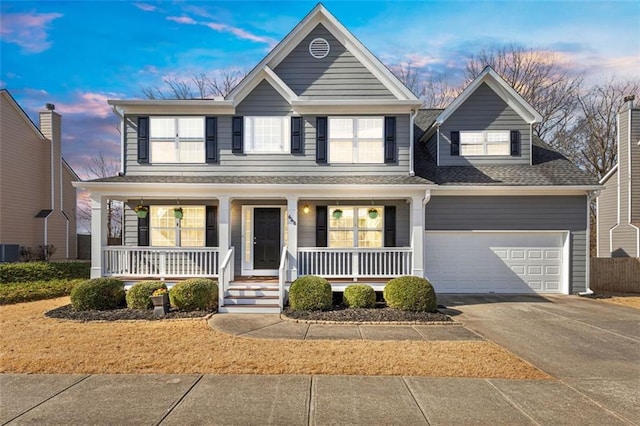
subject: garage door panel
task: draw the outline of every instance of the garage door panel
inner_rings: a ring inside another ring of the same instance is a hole
[[[549,292],[556,293],[561,292],[561,261],[562,233],[504,232],[426,232],[426,275],[432,282],[438,292],[485,292],[508,293]]]

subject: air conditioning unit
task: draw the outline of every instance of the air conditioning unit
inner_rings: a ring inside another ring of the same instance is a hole
[[[20,255],[19,244],[0,244],[0,263],[7,262],[18,262]]]

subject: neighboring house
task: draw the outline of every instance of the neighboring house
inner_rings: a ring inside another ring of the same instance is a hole
[[[640,109],[634,106],[635,96],[625,97],[625,103],[618,114],[617,127],[618,162],[604,178],[599,182],[605,186],[597,200],[597,257],[640,257]]]
[[[220,283],[220,311],[252,311],[242,304],[276,303],[272,310],[280,310],[288,284],[298,276],[314,274],[328,278],[337,291],[356,280],[381,289],[388,278],[409,274],[428,277],[440,292],[531,292],[576,293],[587,291],[587,196],[600,186],[543,143],[532,138],[531,126],[541,117],[492,70],[488,69],[445,111],[419,110],[422,102],[322,6],[318,5],[263,59],[227,97],[213,100],[109,100],[122,121],[122,175],[75,184],[92,192],[92,276],[152,277],[217,276]],[[123,247],[107,247],[105,217],[108,198],[126,199]],[[276,289],[256,288],[261,281],[247,282],[246,276],[275,276]],[[148,216],[139,219],[133,208],[139,205],[148,207]],[[183,219],[174,219],[173,207],[182,206]]]
[[[47,103],[47,110],[39,113],[40,127],[35,125],[6,89],[1,89],[0,94],[1,106],[0,129],[0,245],[19,246],[31,249],[34,254],[38,252],[39,246],[54,246],[55,250],[51,259],[76,259],[76,191],[71,182],[80,180],[61,155],[61,116],[53,110],[54,106]],[[6,255],[15,259],[15,250],[9,250],[4,246]]]

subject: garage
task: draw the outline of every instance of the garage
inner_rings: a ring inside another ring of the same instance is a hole
[[[426,263],[425,275],[434,285],[437,292],[448,293],[568,293],[565,267],[563,260],[568,249],[565,244],[567,232],[503,232],[479,231],[475,232],[463,231],[427,231],[425,242]]]

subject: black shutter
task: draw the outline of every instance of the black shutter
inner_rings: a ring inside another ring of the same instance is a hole
[[[396,247],[396,206],[384,206],[384,247]]]
[[[215,163],[217,160],[217,117],[205,117],[205,140],[206,162],[209,163]]]
[[[145,206],[148,212],[147,216],[143,218],[138,217],[138,246],[149,246],[149,223],[150,217],[149,206]]]
[[[137,140],[138,156],[138,163],[143,164],[149,163],[149,117],[145,116],[140,116],[142,117],[138,117],[138,136]]]
[[[327,117],[316,117],[316,162],[321,164],[325,164],[328,162],[327,147],[327,127],[328,121]]]
[[[218,247],[217,213],[217,206],[206,206],[206,247]]]
[[[521,141],[520,131],[516,130],[512,130],[511,132],[510,130],[510,152],[511,156],[520,156],[520,149],[521,145],[520,141]]]
[[[327,213],[327,206],[316,206],[316,247],[327,247],[328,235],[328,229],[327,222],[328,218]]]
[[[232,120],[232,153],[243,153],[243,116],[235,116]]]
[[[302,117],[291,117],[291,153],[296,154],[303,153],[303,142],[302,121]]]
[[[460,152],[459,144],[460,138],[460,136],[459,131],[453,131],[450,133],[451,149],[450,155],[453,156],[459,156]]]
[[[396,163],[396,117],[389,116],[384,118],[384,133],[385,137],[384,142],[384,159],[385,163]]]

